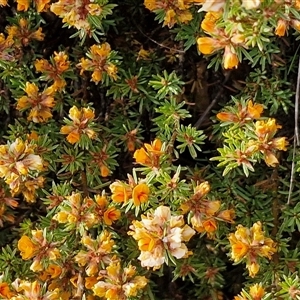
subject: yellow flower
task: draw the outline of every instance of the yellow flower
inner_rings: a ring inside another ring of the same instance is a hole
[[[36,8],[38,13],[45,11],[48,7],[51,0],[34,0],[35,2]]]
[[[132,190],[132,195],[133,201],[135,206],[139,206],[139,205],[148,201],[149,193],[150,195],[150,190],[148,186],[144,183],[141,183],[134,187],[133,192]]]
[[[207,12],[204,19],[203,20],[201,24],[201,28],[208,33],[212,33],[216,31],[216,22],[220,19],[221,15],[222,14],[218,12],[214,12],[210,11],[211,12]]]
[[[279,138],[274,138],[272,141],[272,146],[276,149],[280,150],[287,151],[288,142],[285,137],[277,137]]]
[[[120,203],[124,202],[125,204],[128,200],[130,196],[131,198],[131,189],[124,184],[118,181],[116,182],[115,182],[110,185],[110,189],[112,193],[111,199],[115,202]]]
[[[249,100],[247,107],[247,117],[248,117],[252,119],[259,119],[263,111],[263,105],[259,104],[253,104],[252,100]]]
[[[222,48],[222,46],[220,43],[220,42],[213,38],[209,37],[201,37],[197,39],[197,46],[199,51],[203,54],[211,54],[216,51]]]
[[[277,26],[275,30],[275,34],[278,36],[284,36],[287,30],[287,22],[285,20],[281,19],[279,19],[277,23]]]
[[[106,177],[110,174],[110,170],[109,169],[105,164],[101,164],[100,168],[100,172],[102,177]]]
[[[151,164],[151,160],[148,153],[146,152],[144,148],[140,148],[142,149],[137,149],[134,153],[133,157],[135,158],[136,162],[140,164],[149,165]]]
[[[196,232],[189,226],[184,224],[183,216],[172,216],[171,213],[170,208],[165,206],[158,206],[152,215],[150,212],[147,216],[142,216],[142,221],[133,221],[128,234],[133,236],[134,239],[138,241],[138,246],[141,252],[138,258],[140,260],[143,267],[147,267],[155,269],[159,269],[165,261],[166,250],[173,256],[178,259],[186,257],[191,254],[184,243],[190,240],[190,239]]]
[[[67,123],[71,123],[73,125],[65,125],[61,127],[60,133],[67,135],[67,141],[72,144],[79,142],[82,134],[85,134],[91,139],[95,138],[95,131],[89,128],[89,124],[93,121],[95,116],[93,110],[89,108],[83,108],[79,110],[76,106],[73,106],[69,111],[69,116],[72,121],[72,122],[67,121]]]
[[[261,300],[265,293],[265,292],[261,284],[256,284],[252,286],[251,285],[249,293],[253,299],[254,300]]]
[[[168,9],[166,12],[164,19],[164,24],[163,22],[164,27],[166,24],[169,28],[173,27],[176,22],[176,18],[175,20],[176,15],[175,11],[172,9]]]
[[[18,248],[21,253],[22,259],[27,260],[32,258],[36,253],[38,249],[37,247],[28,236],[24,235],[26,236],[22,236],[18,242]]]
[[[157,5],[157,4],[156,0],[144,0],[144,3],[145,7],[151,11],[153,11],[158,8]]]
[[[0,285],[0,296],[5,297],[5,299],[11,299],[13,296],[13,294],[7,282],[1,282]]]
[[[239,64],[239,60],[236,54],[237,53],[232,52],[232,51],[230,47],[231,46],[227,46],[226,45],[225,50],[223,57],[223,65],[225,69],[228,69],[237,68],[238,64]]]
[[[7,0],[0,0],[0,6],[6,6],[7,4]]]
[[[257,222],[249,229],[239,224],[235,233],[231,233],[228,237],[232,248],[231,256],[234,261],[238,262],[244,259],[246,260],[246,265],[249,271],[249,276],[254,277],[258,272],[260,267],[257,261],[258,256],[265,257],[271,259],[272,255],[276,252],[275,244],[272,239],[265,237],[262,230],[262,226],[261,222]]]
[[[121,212],[117,209],[114,207],[109,207],[104,213],[103,219],[105,224],[110,226],[115,221],[119,219],[121,215]]]
[[[26,82],[25,91],[27,95],[22,97],[18,99],[17,108],[19,110],[25,110],[29,108],[31,109],[27,119],[32,121],[36,123],[46,122],[52,115],[50,108],[54,108],[55,104],[54,98],[52,96],[53,91],[48,88],[44,92],[40,93],[38,91],[38,87],[33,83]]]
[[[20,11],[26,11],[28,10],[30,5],[30,1],[28,0],[17,0],[17,10]]]

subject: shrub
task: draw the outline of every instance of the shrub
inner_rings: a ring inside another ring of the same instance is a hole
[[[298,203],[299,141],[298,116],[300,76],[297,63],[300,25],[300,1],[218,0],[159,0],[96,0],[60,1],[40,0],[0,0],[0,113],[1,119],[0,144],[0,291],[1,299],[89,299],[121,300],[126,299],[264,299],[300,299],[299,254],[300,207]]]

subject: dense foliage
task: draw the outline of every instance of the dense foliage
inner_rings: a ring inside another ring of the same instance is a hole
[[[299,176],[300,166],[298,115],[300,72],[298,67],[300,22],[300,0],[75,0],[0,0],[0,270],[0,299],[24,300],[77,299],[98,299],[117,300],[134,299],[243,300],[300,299],[299,258],[300,207],[298,203],[300,186]]]

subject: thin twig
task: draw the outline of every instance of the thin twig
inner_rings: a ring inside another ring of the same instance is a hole
[[[185,52],[186,51],[175,49],[177,48],[172,48],[158,42],[153,39],[143,32],[139,25],[133,20],[134,23],[136,27],[140,32],[140,33],[154,43],[163,48],[165,48],[169,50],[174,51],[178,53],[184,54]]]
[[[299,114],[299,104],[300,84],[300,56],[299,59],[298,68],[297,83],[295,99],[295,118],[294,137],[293,149],[292,162],[291,173],[290,177],[289,192],[288,196],[287,205],[291,205],[291,200],[294,182],[295,172],[295,160],[296,146],[300,146],[299,137],[299,120],[298,122]]]
[[[290,205],[291,203],[291,199],[294,182],[295,170],[295,160],[296,144],[296,138],[294,137],[293,149],[292,162],[291,173],[290,177],[289,192],[288,196],[287,205]]]
[[[297,83],[295,99],[295,133],[296,145],[298,146],[300,145],[299,136],[299,128],[298,124],[299,120],[298,121],[299,115],[299,102],[300,84],[300,56],[299,59],[298,68]]]
[[[230,77],[231,71],[227,72],[229,73],[226,73],[225,77],[221,85],[220,89],[215,97],[198,120],[194,125],[195,128],[198,129],[205,119],[206,117],[209,113],[213,107],[216,103],[219,98],[224,90],[224,86],[229,79]]]

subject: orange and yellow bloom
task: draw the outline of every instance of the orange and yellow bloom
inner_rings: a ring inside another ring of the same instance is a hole
[[[237,263],[243,260],[246,260],[246,265],[248,269],[250,277],[254,277],[258,273],[260,266],[258,261],[258,257],[265,257],[271,259],[272,255],[277,251],[275,245],[274,241],[270,238],[266,238],[262,230],[262,226],[261,222],[256,222],[250,229],[238,224],[236,232],[229,235],[229,241],[232,247],[231,254],[232,259]]]
[[[104,76],[107,75],[113,80],[117,80],[117,67],[111,60],[111,46],[107,43],[99,45],[92,45],[87,55],[90,58],[82,58],[80,63],[78,65],[79,68],[81,68],[80,74],[83,74],[84,71],[92,71],[92,81],[96,83],[103,82],[104,80]]]
[[[188,257],[191,253],[187,248],[184,242],[188,242],[195,233],[195,232],[192,228],[184,223],[183,216],[172,216],[171,213],[170,208],[165,206],[160,206],[152,213],[148,213],[147,216],[142,215],[141,221],[133,221],[130,227],[131,231],[127,232],[138,242],[138,246],[141,252],[140,256],[137,258],[140,260],[143,267],[158,269],[164,264],[166,255],[170,255],[178,259]]]
[[[94,111],[90,108],[83,108],[79,109],[75,106],[73,106],[69,111],[69,116],[71,120],[72,121],[66,120],[67,125],[62,126],[61,130],[60,131],[62,134],[67,135],[67,141],[72,144],[78,143],[80,140],[82,135],[85,134],[91,139],[95,138],[96,134],[94,130],[90,128],[89,127],[90,123],[94,120],[95,116]]]
[[[54,90],[50,87],[41,93],[39,93],[38,87],[33,83],[27,82],[25,87],[25,91],[27,95],[22,97],[18,99],[17,105],[17,109],[22,111],[24,110],[31,109],[27,119],[32,121],[36,123],[40,123],[48,121],[52,116],[51,108],[55,107],[55,101],[53,95]]]

